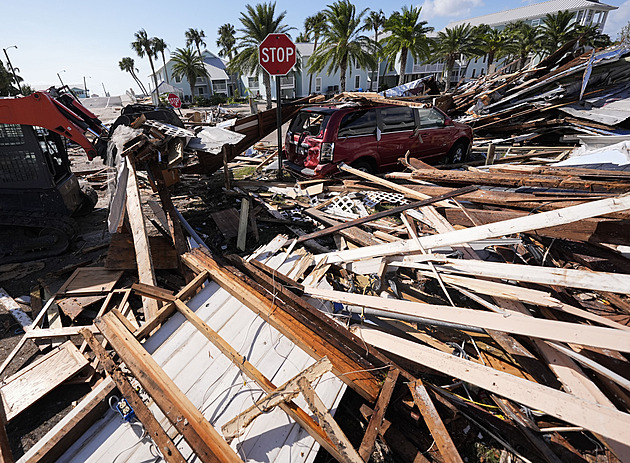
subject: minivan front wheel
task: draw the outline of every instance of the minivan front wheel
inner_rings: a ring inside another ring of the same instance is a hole
[[[361,160],[355,162],[351,164],[352,167],[363,172],[370,173],[368,174],[373,174],[377,173],[375,168],[370,162],[366,161],[361,161]]]
[[[451,149],[447,157],[447,163],[451,164],[455,164],[464,162],[467,160],[468,148],[468,144],[464,142],[460,141],[455,144]]]

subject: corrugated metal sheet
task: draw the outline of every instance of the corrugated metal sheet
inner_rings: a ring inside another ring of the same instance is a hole
[[[153,335],[145,342],[146,349],[219,432],[221,426],[263,396],[263,391],[246,377],[180,314],[175,314]],[[282,384],[314,362],[312,358],[215,283],[210,281],[188,304],[202,319],[243,355],[276,385]],[[276,409],[256,419],[241,438],[233,441],[232,446],[245,461],[276,462],[310,462],[315,458],[319,445],[280,409]],[[142,439],[142,427],[124,422],[118,413],[110,411],[69,449],[59,461],[77,463],[147,462],[156,461],[157,451],[148,439]],[[345,389],[345,385],[330,372],[314,385],[317,392],[326,405],[334,411]],[[281,255],[272,257],[266,264],[277,268],[284,273],[292,269],[298,257],[286,259]],[[198,461],[184,440],[179,435],[174,442],[189,461]],[[169,435],[176,435],[174,429],[156,406],[150,407]],[[300,397],[295,403],[307,410],[306,405]]]

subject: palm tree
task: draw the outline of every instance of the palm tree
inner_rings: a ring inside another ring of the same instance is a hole
[[[203,30],[198,30],[193,28],[189,28],[185,33],[186,41],[186,46],[189,47],[192,45],[194,45],[201,60],[203,61],[203,57],[200,50],[201,46],[206,46],[205,38],[206,38],[205,34]],[[209,80],[206,76],[206,84],[210,92],[210,85]],[[193,90],[191,87],[191,91]]]
[[[522,21],[518,21],[510,24],[504,29],[506,33],[510,35],[512,42],[512,53],[520,58],[519,65],[519,70],[524,67],[527,57],[531,54],[537,54],[539,50],[539,46],[538,33],[536,28]]]
[[[134,80],[139,86],[142,92],[146,95],[148,93],[146,89],[136,74],[137,70],[135,67],[135,61],[130,57],[124,57],[118,63],[119,67],[122,71],[129,72]]]
[[[491,28],[482,28],[478,36],[480,51],[487,55],[488,59],[487,61],[488,71],[490,73],[491,66],[495,60],[506,56],[513,50],[511,36],[507,33]]]
[[[131,47],[136,53],[140,58],[148,57],[155,85],[156,95],[157,93],[158,85],[157,76],[155,72],[153,61],[154,58],[157,58],[157,55],[153,47],[153,39],[149,38],[145,29],[141,29],[134,34],[136,40],[131,43]]]
[[[375,35],[374,41],[377,43],[379,42],[378,37],[379,31],[384,25],[386,21],[386,18],[381,8],[377,11],[373,10],[365,17],[364,22],[364,26],[368,29],[373,30]],[[377,59],[376,68],[376,90],[378,91],[379,78],[380,68],[380,59]]]
[[[271,83],[269,74],[263,71],[259,64],[258,49],[259,44],[271,33],[285,33],[292,29],[288,26],[282,23],[286,15],[286,11],[281,12],[276,17],[275,6],[275,2],[257,4],[254,6],[246,5],[246,12],[241,12],[240,21],[243,27],[237,30],[244,35],[238,38],[238,46],[239,52],[229,66],[230,70],[240,72],[243,74],[252,74],[259,75],[262,71],[266,95],[267,109],[271,109],[272,105]]]
[[[218,38],[215,44],[220,48],[218,53],[220,57],[226,57],[230,60],[232,60],[235,49],[236,42],[235,33],[236,32],[234,26],[228,23],[227,23],[219,27],[218,32]]]
[[[382,40],[382,53],[390,62],[391,67],[400,52],[400,71],[398,85],[402,85],[404,82],[406,66],[409,52],[416,61],[421,59],[428,58],[430,51],[429,42],[426,36],[427,33],[433,31],[433,27],[426,27],[427,21],[419,21],[421,7],[409,7],[403,6],[401,12],[395,12],[386,22],[383,30],[391,34]]]
[[[323,40],[321,44],[308,61],[310,72],[323,70],[328,65],[327,72],[331,73],[339,71],[341,92],[346,92],[346,72],[349,65],[356,63],[363,67],[374,66],[376,62],[375,56],[378,48],[376,44],[366,36],[362,35],[363,27],[361,26],[362,20],[368,10],[366,8],[357,14],[355,6],[348,0],[340,0],[329,6],[324,11],[327,21],[327,27],[322,33]]]
[[[539,35],[543,49],[549,54],[555,51],[569,41],[576,37],[576,23],[572,21],[577,12],[560,11],[555,14],[547,14],[539,28]]]
[[[609,35],[601,33],[599,25],[584,26],[578,25],[576,28],[576,36],[578,36],[578,44],[584,46],[595,48],[608,47],[612,42]]]
[[[163,65],[165,74],[166,83],[169,84],[168,70],[166,66],[165,55],[165,51],[169,48],[165,41],[161,38],[154,37],[152,40],[153,42],[153,49],[156,54],[160,53],[163,61]]]
[[[474,28],[468,23],[453,27],[452,29],[447,28],[443,31],[438,32],[435,44],[433,56],[433,62],[445,61],[445,90],[449,91],[452,72],[456,60],[461,55],[468,59],[479,54],[479,50]]]
[[[326,27],[326,17],[324,13],[320,11],[320,12],[306,18],[304,22],[305,36],[306,40],[313,38],[313,54],[317,49],[318,41],[323,31]],[[313,93],[312,92],[312,86],[313,74],[309,71],[309,94]]]
[[[172,69],[174,77],[179,78],[185,77],[188,81],[191,91],[191,102],[194,96],[194,88],[198,77],[209,77],[203,61],[199,55],[189,46],[186,49],[178,48],[171,56],[173,63]]]

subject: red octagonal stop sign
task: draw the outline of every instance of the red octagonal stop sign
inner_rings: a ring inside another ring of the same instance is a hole
[[[287,74],[296,63],[296,46],[286,34],[270,34],[259,44],[259,64],[272,76],[283,76]]]

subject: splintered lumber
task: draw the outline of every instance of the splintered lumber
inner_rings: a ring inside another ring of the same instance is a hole
[[[4,404],[4,408],[8,422],[32,405],[46,394],[65,381],[73,376],[88,365],[88,361],[78,350],[71,341],[67,341],[53,351],[6,379],[0,390]]]
[[[26,463],[53,463],[84,433],[86,429],[98,420],[108,408],[107,397],[115,390],[116,386],[112,378],[108,377],[101,381],[82,399],[80,403],[58,422],[54,427],[23,455],[20,461]]]
[[[300,391],[298,385],[298,380],[303,377],[307,379],[310,383],[319,378],[325,373],[332,370],[332,365],[326,357],[324,357],[282,385],[277,388],[231,420],[222,426],[222,431],[225,439],[229,442],[235,438],[241,436],[244,432],[246,427],[259,416],[265,413],[287,401],[292,400],[298,396]]]
[[[237,462],[242,461],[202,414],[178,387],[144,348],[123,325],[113,312],[109,312],[96,321],[97,326],[124,363],[141,385],[184,438],[201,461],[214,463]]]
[[[199,271],[207,271],[211,278],[238,300],[263,318],[285,336],[317,360],[325,356],[333,363],[335,374],[358,393],[368,400],[373,401],[378,397],[380,387],[377,377],[369,369],[375,367],[348,347],[342,348],[343,343],[334,334],[330,327],[320,320],[323,315],[313,308],[314,313],[305,310],[305,306],[280,300],[265,290],[258,290],[248,283],[249,278],[233,268],[229,270],[198,248],[183,256],[184,263]],[[343,342],[348,342],[345,335]]]
[[[31,319],[21,308],[15,301],[14,299],[9,296],[3,288],[0,288],[0,307],[7,311],[22,327],[26,331],[32,329],[31,324],[32,326],[33,321]]]
[[[531,174],[523,171],[523,174],[503,172],[498,173],[478,171],[473,172],[463,171],[424,169],[418,169],[411,173],[408,178],[418,179],[437,183],[486,185],[512,187],[530,186],[535,187],[571,189],[595,192],[611,192],[620,193],[627,192],[630,187],[630,183],[583,179],[576,175],[571,176],[567,175],[559,176]],[[401,178],[401,174],[396,176]]]
[[[529,317],[515,313],[509,316],[500,313],[484,312],[473,309],[460,308],[443,305],[428,304],[404,300],[387,299],[376,296],[371,296],[311,287],[304,287],[304,294],[308,296],[363,307],[368,307],[393,316],[397,315],[412,316],[451,323],[459,324],[533,337],[592,346],[624,352],[630,352],[630,332],[622,330]]]
[[[448,273],[454,273],[481,276],[500,279],[521,281],[551,285],[627,294],[630,287],[630,275],[626,274],[546,267],[542,267],[519,264],[444,258],[437,257],[434,265],[437,270]],[[421,263],[415,264],[412,256],[409,260],[405,259],[401,262],[390,264],[404,267],[429,269],[427,265]]]
[[[429,249],[445,246],[451,246],[491,238],[574,222],[587,218],[630,209],[630,195],[622,195],[617,197],[604,199],[537,214],[450,232],[420,237],[417,241],[413,239],[362,248],[316,255],[314,259],[318,262],[325,256],[328,264],[344,262],[374,257],[408,253],[412,251],[418,251],[422,248]]]
[[[174,303],[178,311],[184,315],[189,322],[229,359],[244,373],[258,384],[266,393],[270,394],[277,390],[274,384],[268,379],[253,365],[243,356],[231,346],[215,331],[210,327],[198,316],[180,300],[175,300]],[[336,448],[319,425],[317,425],[308,414],[291,401],[290,397],[277,405],[283,410],[301,426],[316,440],[334,456],[338,455]],[[230,434],[225,436],[230,439]],[[306,377],[302,374],[302,378]]]
[[[624,231],[630,228],[630,220],[611,220],[599,218],[597,219],[586,219],[576,222],[555,227],[538,229],[530,232],[535,235],[545,237],[566,239],[574,241],[587,241],[595,244],[604,243],[620,245],[630,245],[630,235]],[[451,208],[444,208],[444,214],[448,221],[455,225],[471,226],[496,222],[529,215],[531,213],[524,211],[501,211],[474,209],[468,208],[465,212],[459,209]]]
[[[112,359],[90,331],[84,330],[81,333],[88,344],[109,376],[113,380],[125,399],[129,401],[136,415],[145,428],[147,432],[160,450],[160,452],[168,463],[184,463],[186,460],[170,438],[163,429],[158,421],[126,377],[116,366]]]
[[[408,387],[412,394],[414,402],[419,409],[445,461],[451,463],[463,463],[461,458],[442,420],[429,395],[421,380],[419,379],[415,381],[408,383]]]
[[[398,214],[409,209],[414,209],[441,201],[447,199],[475,191],[477,187],[465,187],[436,197],[418,201],[384,211],[379,212],[360,218],[353,220],[305,235],[300,236],[297,240],[298,244],[309,239],[318,238],[324,236],[352,227],[376,220],[382,218]]]
[[[149,243],[145,225],[139,188],[137,183],[136,170],[133,162],[126,158],[125,161],[128,165],[128,170],[126,207],[134,242],[134,246],[136,253],[136,260],[139,279],[140,282],[155,286],[156,281]],[[153,317],[157,312],[159,307],[157,301],[143,296],[142,300],[146,319]]]
[[[337,454],[341,456],[336,459],[343,463],[365,463],[359,455],[334,419],[321,399],[306,378],[303,377],[298,379],[298,385],[307,404],[312,413],[317,417],[318,421],[338,450]]]
[[[573,425],[582,427],[620,443],[630,442],[630,415],[611,408],[599,405],[560,391],[457,357],[436,350],[404,339],[364,327],[355,328],[366,342],[376,347],[411,360],[419,364],[446,375],[455,377],[500,396],[515,401],[533,409],[539,410]]]
[[[0,393],[0,461],[3,463],[13,463],[14,459],[12,453],[10,444],[6,430],[6,426],[7,422],[6,416]]]
[[[364,461],[368,461],[373,449],[377,435],[383,420],[399,375],[399,371],[395,368],[391,368],[389,372],[375,406],[374,411],[370,419],[365,433],[359,449],[359,454]]]

